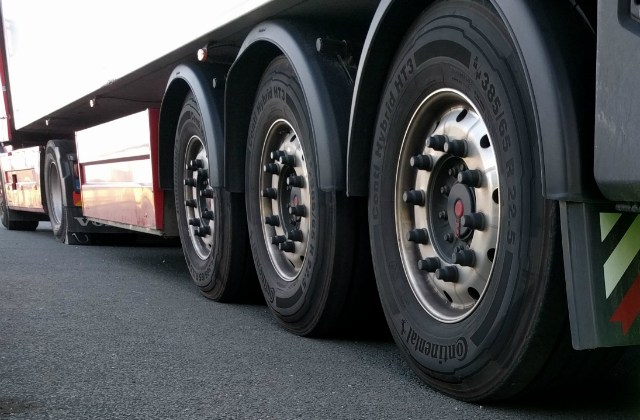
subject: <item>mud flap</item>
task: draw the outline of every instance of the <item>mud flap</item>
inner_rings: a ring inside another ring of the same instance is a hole
[[[637,320],[640,310],[640,214],[615,212],[613,204],[576,203],[561,202],[560,208],[561,212],[562,236],[568,303],[573,347],[578,350],[603,347],[640,345],[640,324]]]
[[[120,234],[131,233],[123,229],[105,225],[101,223],[92,221],[83,216],[81,207],[73,207],[64,207],[64,213],[66,218],[66,222],[68,227],[66,237],[64,242],[69,245],[89,245],[92,243],[91,234]]]

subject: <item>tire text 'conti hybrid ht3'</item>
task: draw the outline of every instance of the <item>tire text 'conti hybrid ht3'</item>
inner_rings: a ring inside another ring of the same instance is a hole
[[[207,153],[207,141],[214,141],[205,137],[200,109],[194,96],[190,93],[186,98],[178,121],[174,153],[174,187],[176,210],[181,241],[188,268],[195,283],[205,297],[218,301],[231,301],[241,299],[249,293],[255,280],[247,239],[244,198],[242,194],[230,193],[221,188],[213,188],[209,186],[209,157]]]
[[[557,204],[542,198],[540,156],[531,97],[519,58],[505,25],[488,1],[454,0],[436,2],[419,17],[406,36],[391,67],[379,109],[371,163],[369,209],[371,245],[378,286],[389,325],[400,350],[415,372],[430,385],[459,399],[474,401],[502,399],[516,394],[535,382],[554,357],[564,357],[573,351],[565,345],[568,331]]]

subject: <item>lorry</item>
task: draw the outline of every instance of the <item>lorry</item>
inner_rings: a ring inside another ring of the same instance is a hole
[[[431,387],[462,401],[495,401],[561,384],[566,391],[615,363],[628,346],[640,344],[640,174],[635,159],[640,155],[639,120],[634,116],[640,85],[635,73],[640,60],[640,3],[636,0],[277,0],[216,1],[83,3],[70,0],[32,3],[2,0],[0,75],[3,87],[0,215],[6,229],[33,231],[40,220],[50,220],[56,239],[67,244],[89,243],[93,234],[134,231],[179,238],[192,279],[204,297],[220,302],[237,301],[258,286],[272,315],[285,330],[301,336],[323,336],[341,328],[363,330],[372,326],[379,305],[399,351],[416,374]]]

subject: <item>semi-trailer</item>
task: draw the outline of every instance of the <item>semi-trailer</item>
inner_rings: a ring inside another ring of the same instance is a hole
[[[554,384],[578,383],[615,363],[627,346],[640,344],[640,218],[640,174],[634,161],[640,150],[638,119],[632,114],[640,94],[640,82],[634,73],[640,59],[640,7],[635,0],[349,0],[256,0],[221,2],[110,2],[108,6],[65,0],[34,3],[2,0],[1,71],[3,94],[0,214],[7,230],[34,230],[40,220],[50,220],[55,237],[63,243],[90,243],[92,234],[135,231],[180,238],[188,269],[201,294],[215,301],[236,301],[258,286],[274,318],[286,331],[303,336],[321,336],[348,325],[365,330],[379,305],[401,354],[421,380],[444,393],[465,401],[499,400]]]

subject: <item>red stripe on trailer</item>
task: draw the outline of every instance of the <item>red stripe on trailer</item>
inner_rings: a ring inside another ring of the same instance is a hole
[[[626,335],[628,331],[640,312],[640,275],[639,275],[609,321],[612,322],[620,322],[622,326],[623,335]]]
[[[159,185],[159,154],[158,150],[159,140],[159,110],[155,109],[148,109],[149,118],[150,140],[150,150],[152,170],[152,188],[154,195],[154,206],[155,212],[156,228],[160,230],[163,229],[163,216],[164,194]]]

